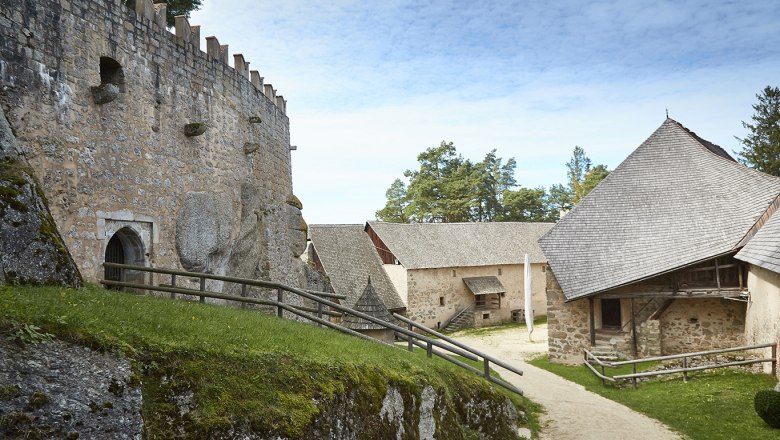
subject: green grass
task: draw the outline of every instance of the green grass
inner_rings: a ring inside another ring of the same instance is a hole
[[[637,389],[606,386],[585,366],[573,366],[554,364],[545,356],[528,362],[534,365],[552,372],[564,378],[582,385],[588,390],[620,403],[660,421],[672,429],[684,434],[694,440],[780,439],[780,431],[772,429],[759,418],[753,408],[753,398],[757,391],[774,387],[776,379],[770,375],[758,374],[727,368],[689,374],[690,380],[685,384],[680,377],[664,377],[641,383]],[[611,370],[609,375],[630,373],[630,366],[624,366],[619,370]]]
[[[423,353],[413,353],[344,335],[338,332],[253,311],[109,291],[94,285],[77,290],[56,287],[0,287],[0,333],[8,334],[26,325],[39,326],[41,332],[97,349],[121,353],[130,358],[136,375],[143,385],[145,426],[155,439],[174,437],[182,424],[190,435],[206,435],[248,420],[257,430],[292,437],[299,436],[319,410],[314,403],[353,391],[366,405],[381,404],[388,382],[412,392],[427,383],[444,392],[454,401],[475,393],[496,397],[498,391],[487,386],[484,380],[441,359],[427,359]],[[172,396],[187,390],[194,391],[197,410],[181,418],[172,402]],[[513,402],[528,414],[530,427],[537,431],[536,406],[522,397],[509,395]]]

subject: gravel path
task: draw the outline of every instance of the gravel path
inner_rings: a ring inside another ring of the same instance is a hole
[[[671,431],[659,422],[634,411],[622,405],[586,390],[581,386],[549,372],[527,364],[524,360],[547,351],[547,326],[536,326],[533,334],[535,342],[529,342],[527,333],[523,330],[513,329],[500,330],[484,335],[454,335],[455,339],[519,368],[525,373],[522,377],[498,367],[494,367],[504,379],[523,390],[528,398],[544,406],[547,413],[542,416],[543,430],[541,440],[629,440],[679,440],[683,438]]]

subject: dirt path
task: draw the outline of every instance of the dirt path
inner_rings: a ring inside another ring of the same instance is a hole
[[[583,387],[539,368],[527,364],[525,360],[539,353],[547,351],[547,326],[536,327],[533,335],[536,342],[529,342],[527,332],[516,329],[498,330],[486,335],[453,335],[456,339],[521,369],[525,374],[521,377],[495,366],[504,379],[523,390],[526,396],[545,407],[547,414],[542,416],[543,431],[541,436],[542,440],[585,440],[589,439],[608,440],[642,440],[646,439],[659,440],[678,440],[684,438],[672,432],[662,424],[615,402],[585,390]]]

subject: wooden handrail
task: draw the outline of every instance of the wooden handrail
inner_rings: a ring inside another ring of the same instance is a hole
[[[447,336],[425,326],[400,315],[394,313],[393,316],[397,319],[413,326],[437,337],[451,344],[468,351],[473,354],[489,361],[518,375],[522,376],[524,372],[502,361],[468,346]]]
[[[772,375],[776,375],[777,363],[777,353],[778,343],[765,343],[724,349],[720,349],[663,356],[614,362],[603,361],[588,350],[584,350],[585,356],[585,365],[601,379],[615,382],[619,380],[633,380],[635,388],[637,385],[636,378],[682,373],[687,381],[687,373],[697,371],[743,365],[768,362],[772,363]],[[688,367],[688,358],[692,358],[724,353],[761,349],[762,348],[772,348],[772,357],[720,363]],[[636,373],[636,365],[642,363],[678,359],[684,359],[683,367],[666,370],[659,370]],[[604,367],[616,368],[623,365],[633,365],[633,374],[617,375],[612,377],[606,376],[603,372]],[[591,364],[591,360],[603,368],[601,374]]]
[[[489,375],[487,365],[484,373],[433,348],[437,347],[472,360],[476,360],[472,349],[466,350],[448,345],[410,330],[325,299],[326,295],[331,296],[338,295],[323,292],[311,293],[305,290],[292,287],[279,283],[267,281],[244,279],[203,273],[189,272],[172,269],[157,268],[105,262],[104,266],[143,272],[160,273],[199,279],[201,283],[200,290],[132,283],[107,280],[99,281],[105,285],[177,293],[205,297],[278,307],[280,317],[283,309],[293,314],[354,336],[386,344],[384,342],[310,314],[303,311],[320,313],[320,309],[314,309],[301,306],[292,306],[283,302],[281,292],[286,291],[334,309],[366,320],[406,336],[412,342],[416,344],[415,339],[425,342],[429,355],[434,354],[471,371],[476,372],[490,381],[518,394],[523,395],[521,390]],[[206,291],[204,279],[209,279],[278,290],[280,298],[276,301],[238,296]],[[519,371],[510,366],[507,368],[503,362],[496,360],[496,364],[515,372]],[[331,316],[341,316],[341,314],[322,311],[321,313]],[[346,298],[344,294],[339,296]]]

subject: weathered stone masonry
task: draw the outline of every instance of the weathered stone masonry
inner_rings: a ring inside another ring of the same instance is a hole
[[[200,29],[178,18],[175,35],[164,29],[164,12],[147,1],[139,3],[140,16],[117,0],[0,0],[0,102],[24,152],[42,184],[56,223],[85,279],[94,281],[104,277],[101,266],[109,239],[124,227],[141,240],[144,264],[266,279],[298,285],[303,282],[301,263],[297,259],[306,228],[292,192],[289,128],[285,102],[239,54],[234,56],[235,69],[227,64],[228,48],[210,36],[206,53],[199,49]]]

